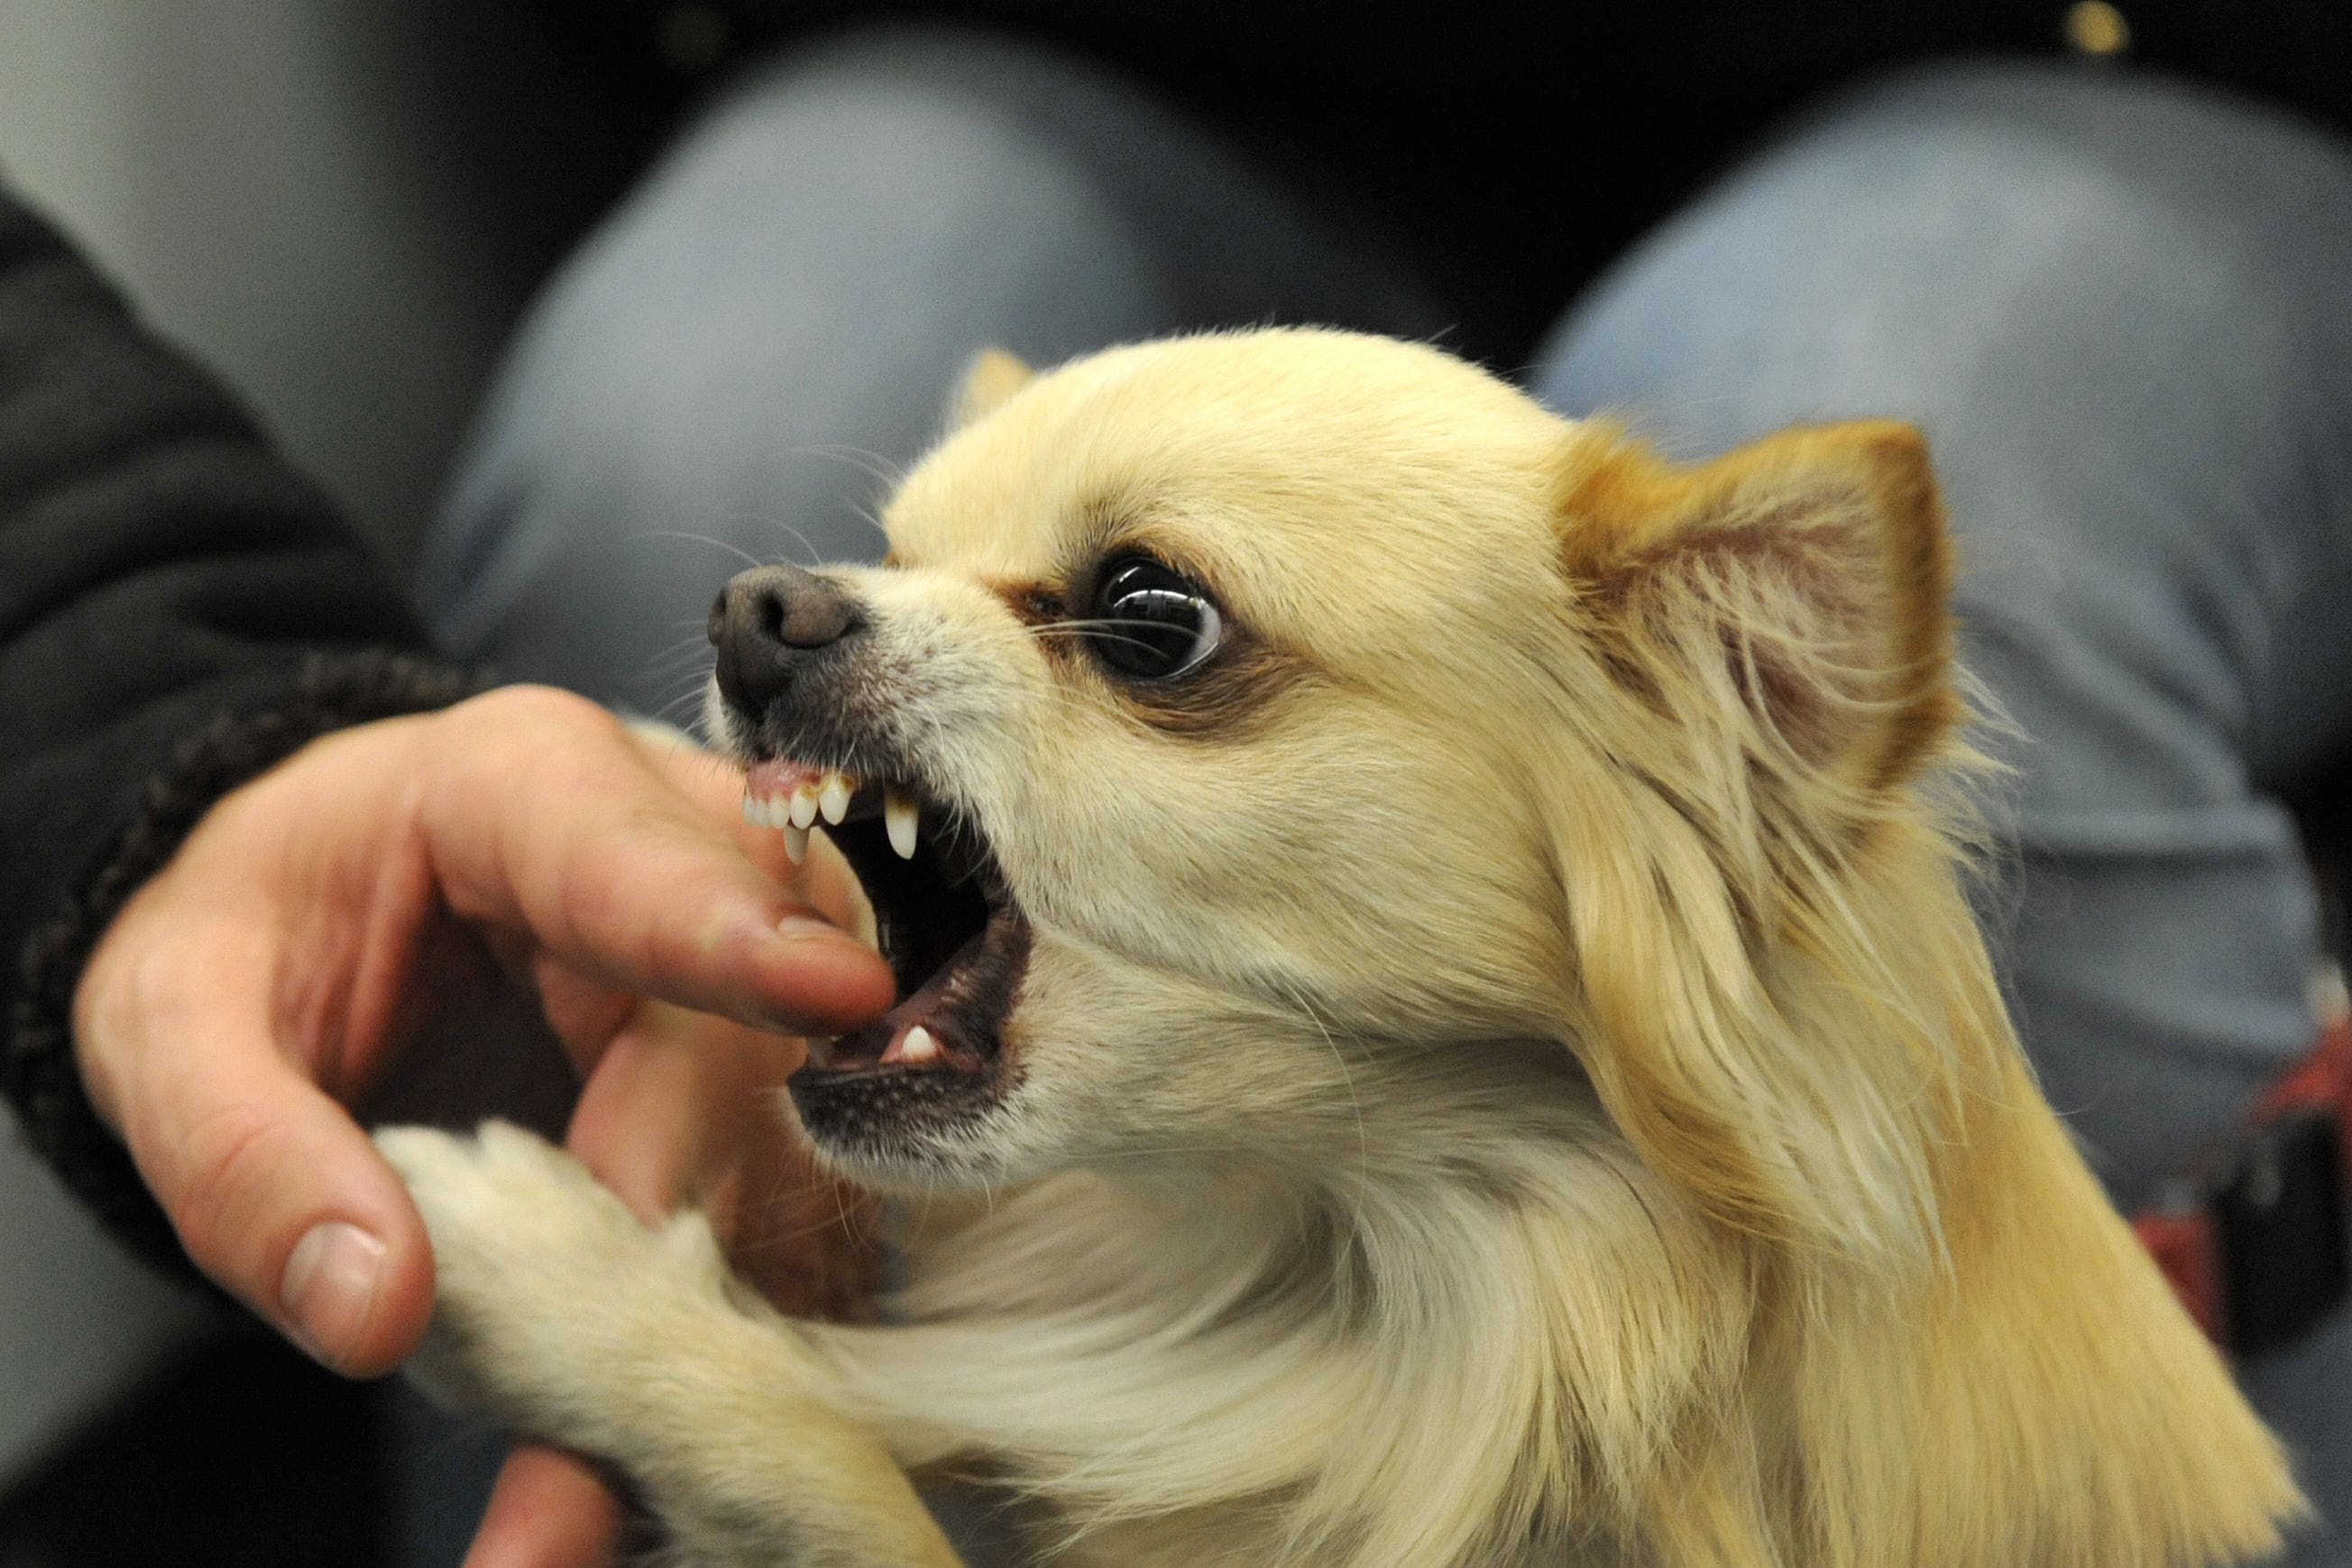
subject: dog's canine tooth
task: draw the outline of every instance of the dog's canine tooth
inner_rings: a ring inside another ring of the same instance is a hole
[[[913,796],[894,787],[886,791],[884,810],[887,831],[891,846],[901,859],[911,859],[915,853],[918,839],[919,809]]]
[[[795,787],[789,802],[789,819],[792,826],[804,831],[815,821],[819,809],[817,791],[805,781]]]
[[[937,1061],[940,1054],[940,1046],[935,1035],[925,1027],[919,1025],[908,1031],[901,1043],[898,1055],[901,1061],[909,1063],[919,1063]]]
[[[839,771],[831,771],[824,776],[817,798],[819,809],[826,823],[838,826],[844,820],[855,788],[854,781]]]
[[[798,865],[805,862],[808,851],[810,829],[786,821],[781,824],[787,854],[793,864]]]

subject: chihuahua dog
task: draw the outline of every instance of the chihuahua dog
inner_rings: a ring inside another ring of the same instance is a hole
[[[813,1046],[789,1089],[792,1127],[840,1177],[906,1202],[892,1289],[873,1322],[787,1321],[737,1287],[698,1216],[648,1230],[567,1158],[518,1130],[381,1134],[427,1218],[440,1272],[429,1375],[440,1387],[625,1471],[698,1565],[954,1564],[909,1476],[979,1473],[1019,1497],[1037,1560],[1111,1568],[2192,1568],[2266,1555],[2302,1506],[2280,1452],[2091,1178],[2023,1061],[1963,894],[1964,777],[1940,511],[1920,437],[1896,423],[1793,430],[1696,467],[1673,466],[1610,424],[1560,420],[1490,375],[1431,349],[1339,332],[1279,329],[1127,346],[1038,375],[993,352],[969,374],[953,429],[890,499],[884,566],[747,571],[714,609],[710,737],[746,768],[747,808],[804,852],[821,830],[856,869],[903,999],[870,1028]]]

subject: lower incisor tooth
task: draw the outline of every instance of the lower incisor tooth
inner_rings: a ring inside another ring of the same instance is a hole
[[[914,799],[903,791],[893,789],[886,792],[885,806],[886,831],[891,846],[901,859],[913,859],[918,841],[919,809]]]

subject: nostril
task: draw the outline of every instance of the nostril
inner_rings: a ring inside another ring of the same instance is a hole
[[[761,633],[791,648],[809,651],[836,643],[860,624],[856,602],[834,583],[809,573],[797,572],[767,583],[758,611]]]
[[[834,581],[800,569],[778,564],[739,574],[721,592],[712,609],[708,632],[718,654],[715,672],[721,695],[740,707],[761,709],[784,698],[806,673],[821,663],[820,653],[866,625],[859,603]]]
[[[797,641],[787,633],[788,609],[782,593],[772,590],[760,595],[755,610],[756,625],[761,635],[772,642],[793,643]]]

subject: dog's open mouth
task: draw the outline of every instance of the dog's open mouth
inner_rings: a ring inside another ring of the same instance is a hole
[[[794,759],[753,761],[746,770],[745,817],[782,830],[795,861],[805,852],[807,832],[820,823],[856,873],[875,913],[879,949],[897,978],[898,1001],[880,1019],[849,1034],[810,1041],[810,1063],[793,1081],[796,1096],[824,1084],[863,1079],[927,1079],[941,1089],[987,1077],[1003,1054],[1002,1032],[1029,954],[1029,927],[982,834],[971,823],[905,782],[860,779]]]

